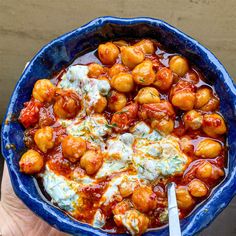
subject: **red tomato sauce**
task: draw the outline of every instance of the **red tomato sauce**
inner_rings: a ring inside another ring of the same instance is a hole
[[[220,143],[222,147],[221,153],[214,158],[204,158],[194,155],[200,141],[209,137],[202,128],[195,130],[186,127],[183,117],[186,112],[174,106],[173,114],[169,114],[175,123],[171,134],[180,138],[188,137],[191,145],[185,153],[189,158],[189,162],[187,167],[184,172],[176,176],[161,179],[152,185],[153,192],[154,192],[158,203],[156,208],[146,213],[150,221],[147,228],[157,228],[168,222],[160,222],[160,215],[167,206],[167,196],[166,187],[168,182],[173,181],[179,186],[184,186],[188,189],[188,185],[192,180],[197,179],[197,172],[201,165],[207,162],[212,165],[212,175],[202,180],[206,184],[208,191],[204,197],[198,197],[192,196],[195,202],[192,206],[186,209],[180,209],[180,217],[184,218],[200,203],[210,195],[213,188],[222,181],[227,164],[227,158],[226,135],[220,135],[216,137],[210,138]],[[49,166],[56,174],[64,176],[70,180],[75,172],[79,175],[83,175],[87,172],[77,162],[73,163],[63,156],[61,144],[63,138],[67,136],[66,129],[57,121],[58,117],[54,114],[54,102],[50,103],[39,102],[32,97],[30,101],[25,103],[20,115],[19,120],[25,128],[25,143],[28,149],[32,149],[41,154]],[[179,76],[174,73],[171,88],[165,91],[158,89],[160,98],[171,103],[173,94],[182,91],[190,91],[196,93],[200,87],[206,87],[211,89],[214,96],[219,101],[213,85],[210,85],[202,73],[193,65],[189,64],[189,71],[183,76]],[[99,181],[92,187],[84,187],[78,192],[84,196],[83,208],[73,214],[74,219],[84,222],[91,223],[99,202],[103,194],[106,190],[110,179],[106,178]],[[164,68],[169,68],[170,59],[177,54],[168,52],[159,42],[153,40],[155,50],[152,55],[149,54],[144,57],[152,61],[155,73]],[[51,126],[54,131],[54,147],[45,153],[39,149],[34,140],[35,133],[40,127]],[[109,232],[123,233],[127,230],[122,226],[118,226],[114,221],[112,211],[120,199],[116,199],[106,207],[102,206],[102,210],[108,218],[103,229]],[[78,57],[71,65],[88,65],[92,63],[100,63],[96,49]],[[139,118],[138,114],[130,121],[126,112],[117,118],[117,123],[122,122],[121,127],[128,120],[126,125],[130,127],[138,121],[143,120],[151,126],[153,119]],[[138,92],[143,86],[135,84],[132,92],[126,92],[127,104],[128,105],[133,103]],[[204,120],[202,125],[218,127],[222,124],[220,119],[213,119]],[[107,106],[102,113],[110,124],[114,113]],[[50,80],[56,86],[61,80],[61,78],[66,69],[63,69]],[[218,107],[212,111],[198,109],[203,117],[206,114],[219,113]],[[105,68],[103,75],[110,80],[108,71],[111,65],[103,65]],[[120,54],[115,63],[123,63]],[[171,90],[179,81],[182,81],[182,85]],[[132,40],[127,42],[132,45],[139,40]],[[117,102],[118,98],[113,96],[111,102]],[[187,115],[186,120],[191,121],[191,116]],[[42,192],[47,196],[43,188],[40,183]],[[152,111],[150,116],[154,116],[152,112],[158,112],[158,110]],[[127,73],[132,73],[129,68]],[[163,113],[168,114],[168,110]],[[151,84],[150,87],[156,87]],[[139,115],[140,113],[140,104],[139,106]]]

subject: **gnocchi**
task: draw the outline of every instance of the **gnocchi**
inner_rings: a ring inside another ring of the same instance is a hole
[[[118,111],[125,107],[127,103],[127,99],[125,95],[125,94],[117,92],[118,91],[112,90],[108,98],[108,106],[111,111]]]
[[[172,72],[169,68],[165,67],[162,68],[157,72],[155,80],[153,84],[159,89],[165,91],[169,89],[173,83],[174,77]]]
[[[39,80],[35,83],[32,94],[34,98],[40,101],[41,102],[51,102],[53,100],[55,91],[55,87],[51,82],[51,81],[46,79],[43,79]]]
[[[225,134],[227,130],[224,119],[223,120],[222,116],[216,113],[211,113],[213,114],[205,114],[203,117],[203,123],[202,128],[205,133],[211,137],[215,138],[216,137],[220,135],[221,135]]]
[[[137,65],[141,63],[145,58],[144,54],[139,48],[132,46],[123,46],[125,47],[121,47],[121,55],[122,63],[130,69],[132,69]]]
[[[41,151],[45,153],[50,149],[53,148],[55,141],[53,135],[53,128],[49,127],[51,126],[47,126],[43,128],[37,130],[34,136],[34,140],[36,144]]]
[[[117,58],[118,58],[119,52],[119,50],[116,45],[110,42],[108,42],[104,44],[100,44],[98,48],[98,54],[99,58],[103,64],[107,64],[110,65],[115,63]]]
[[[132,75],[124,72],[122,72],[112,77],[111,82],[111,86],[115,89],[120,92],[130,92],[132,91],[134,87],[134,83]]]
[[[102,164],[102,160],[103,160],[102,156],[99,152],[91,150],[87,150],[89,151],[86,151],[82,157],[81,156],[80,163],[81,167],[85,169],[88,175],[92,175],[96,173],[101,166]]]
[[[56,100],[54,106],[54,114],[60,118],[71,118],[75,117],[78,113],[81,107],[80,104],[80,100],[78,96],[75,92],[71,91],[64,91],[60,89],[56,91]]]
[[[187,60],[181,56],[175,56],[171,58],[169,64],[171,70],[179,76],[183,76],[188,72],[189,68],[189,66]]]
[[[158,90],[152,87],[145,87],[141,89],[140,89],[137,95],[134,99],[141,104],[157,103],[160,102],[160,99]]]
[[[196,156],[199,156],[203,158],[212,158],[216,157],[221,153],[222,147],[220,143],[211,139],[205,139],[201,141],[200,141],[198,145],[197,146],[195,153]]]
[[[140,85],[149,85],[153,83],[155,79],[155,73],[153,69],[153,65],[151,61],[147,60],[145,60],[145,61],[141,63],[134,68],[132,72],[133,78],[135,82],[136,83]]]
[[[86,149],[86,141],[79,137],[76,137],[69,135],[63,139],[62,144],[62,150],[64,157],[69,159],[71,162],[75,162],[85,153]]]
[[[150,187],[144,186],[146,187],[139,187],[134,190],[132,197],[132,201],[135,206],[139,211],[143,212],[147,212],[155,208],[157,204],[157,199],[155,194]]]
[[[39,173],[42,169],[44,165],[44,160],[42,156],[36,151],[31,149],[24,153],[19,161],[20,171],[25,173],[28,174],[34,174]]]

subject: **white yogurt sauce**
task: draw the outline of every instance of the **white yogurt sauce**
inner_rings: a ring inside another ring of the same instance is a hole
[[[83,108],[76,118],[69,120],[60,119],[58,120],[66,129],[68,134],[81,137],[96,147],[100,149],[105,153],[103,163],[101,167],[94,178],[87,176],[70,180],[56,174],[46,166],[46,170],[41,176],[43,179],[43,184],[46,191],[51,197],[53,202],[57,203],[61,208],[73,214],[76,209],[83,202],[82,197],[78,193],[78,189],[86,185],[94,185],[98,179],[108,176],[115,173],[118,173],[109,183],[107,188],[98,205],[109,204],[115,196],[119,195],[119,186],[124,179],[142,184],[154,181],[160,177],[166,177],[179,173],[183,171],[187,162],[187,158],[180,149],[178,139],[172,136],[161,136],[157,131],[153,130],[144,122],[138,122],[135,126],[130,128],[130,132],[119,135],[117,134],[107,140],[104,138],[112,132],[111,128],[103,115],[88,112],[99,100],[102,96],[106,96],[110,90],[110,86],[107,81],[88,78],[88,66],[76,65],[70,66],[63,76],[61,81],[57,86],[63,89],[69,89],[75,91],[80,97],[83,102],[82,106]],[[123,224],[133,234],[139,230],[137,226],[138,222],[135,219],[131,222],[128,214],[123,217]],[[94,227],[101,227],[106,223],[106,219],[101,210],[99,208],[96,212],[92,223]],[[138,172],[132,176],[125,172],[120,174],[119,172],[127,170],[131,166]],[[164,212],[162,219],[167,218]]]

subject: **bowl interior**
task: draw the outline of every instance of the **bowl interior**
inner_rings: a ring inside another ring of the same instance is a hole
[[[17,118],[24,103],[29,100],[32,92],[33,85],[38,79],[47,78],[72,63],[75,58],[84,52],[95,49],[100,43],[111,40],[128,37],[137,38],[151,38],[156,39],[162,43],[166,48],[182,54],[201,70],[208,80],[215,85],[216,90],[221,100],[221,104],[220,109],[228,124],[229,131],[228,135],[229,153],[228,168],[226,176],[222,183],[214,189],[210,197],[202,204],[195,209],[188,217],[181,221],[181,226],[183,231],[183,235],[193,235],[208,225],[216,216],[229,202],[235,194],[236,185],[235,181],[236,159],[236,134],[233,129],[236,128],[235,111],[235,103],[236,91],[233,82],[224,68],[216,58],[206,49],[197,42],[174,28],[163,22],[158,20],[147,18],[124,19],[109,17],[105,17],[96,19],[88,24],[53,41],[43,48],[32,60],[25,70],[17,84],[11,98],[3,126],[2,133],[2,148],[3,154],[7,162],[13,186],[16,193],[28,207],[45,220],[52,225],[63,231],[76,235],[102,235],[107,234],[102,231],[76,221],[71,218],[58,209],[49,204],[39,192],[33,178],[25,175],[19,172],[18,162],[21,155],[25,150],[23,139],[24,128],[17,122]],[[155,231],[159,233],[158,235],[168,235],[168,227],[164,227]],[[155,233],[151,231],[145,235],[152,235]]]

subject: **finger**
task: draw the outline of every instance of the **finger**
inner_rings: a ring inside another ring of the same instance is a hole
[[[22,202],[15,194],[13,190],[9,174],[8,169],[6,164],[4,164],[4,168],[2,181],[1,192],[1,197],[2,195],[1,201],[4,208],[11,210],[16,210],[16,205],[17,207],[17,209],[21,210],[23,209],[27,209],[27,208]]]
[[[4,235],[16,235],[16,233],[23,236],[24,234],[18,232],[31,232],[35,236],[47,235],[50,236],[63,236],[68,235],[57,230],[53,228],[48,224],[42,220],[27,208],[19,198],[15,194],[13,190],[9,174],[8,169],[6,164],[4,164],[4,168],[2,182],[1,191],[2,197],[1,201],[1,205],[6,216],[5,218],[9,218],[8,222],[2,230],[6,230],[8,233]],[[33,225],[30,223],[34,222]],[[15,223],[18,222],[18,224]]]
[[[12,192],[12,188],[10,179],[8,169],[6,165],[6,163],[4,163],[3,172],[2,182],[1,187],[1,192],[2,194],[10,192]]]

